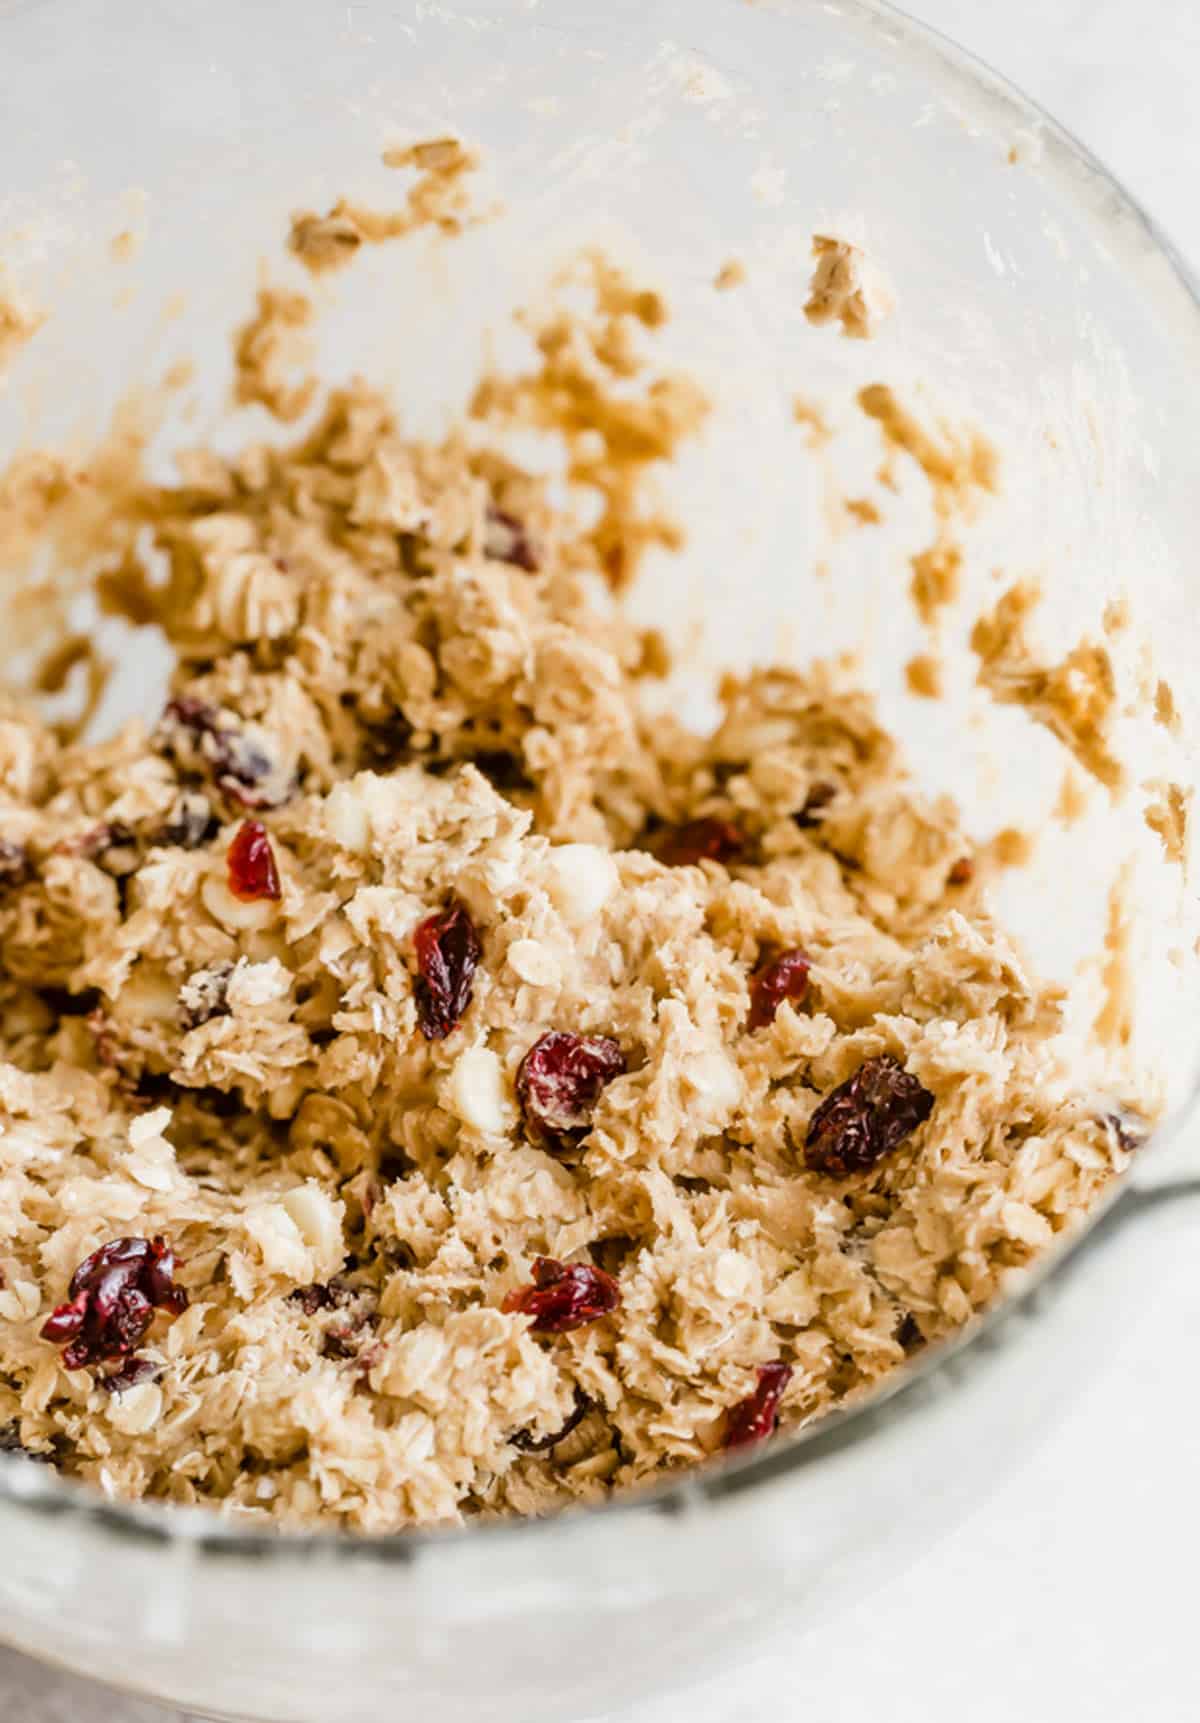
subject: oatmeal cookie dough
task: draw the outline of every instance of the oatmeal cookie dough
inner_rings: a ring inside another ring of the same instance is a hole
[[[129,492],[130,518],[167,559],[166,586],[125,581],[178,659],[167,709],[103,742],[68,741],[11,701],[0,712],[0,1421],[5,1439],[114,1495],[213,1505],[249,1521],[337,1522],[367,1532],[594,1500],[799,1425],[871,1386],[985,1305],[1085,1209],[1130,1152],[1127,1128],[1074,1090],[1055,1050],[1061,1000],[1033,977],[987,911],[952,804],[920,793],[865,699],[831,669],[767,670],[723,685],[721,722],[708,738],[649,713],[640,690],[660,654],[619,612],[590,606],[587,577],[628,567],[620,532],[639,533],[626,466],[612,482],[600,540],[553,508],[540,481],[460,435],[435,448],[406,438],[383,399],[357,383],[290,447],[193,454],[175,485]],[[541,349],[553,376],[590,400],[565,330]],[[539,418],[532,383],[489,396],[518,418]],[[679,405],[674,395],[646,420],[652,457]]]

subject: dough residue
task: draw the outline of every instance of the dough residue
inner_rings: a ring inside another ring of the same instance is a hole
[[[804,308],[808,321],[817,326],[837,321],[845,335],[858,339],[873,338],[894,307],[893,295],[879,268],[860,247],[830,235],[813,235],[812,248],[815,265],[808,298]]]
[[[1126,783],[1126,771],[1114,752],[1113,731],[1119,712],[1115,673],[1107,647],[1084,639],[1056,663],[1045,664],[1037,655],[1028,638],[1027,623],[1041,596],[1035,583],[1018,581],[1003,595],[991,613],[978,619],[971,633],[971,646],[979,660],[977,680],[998,703],[1020,705],[1069,749],[1079,763],[1114,795],[1120,792]]]
[[[1177,783],[1155,778],[1142,786],[1149,794],[1143,817],[1148,828],[1159,836],[1167,862],[1182,866],[1186,862],[1189,818],[1193,791]]]
[[[234,351],[235,373],[234,396],[238,404],[260,404],[282,422],[291,423],[301,417],[314,400],[318,382],[306,371],[314,353],[308,333],[313,319],[313,306],[302,294],[264,285],[258,290],[256,315],[236,333]]]
[[[923,793],[844,662],[726,677],[714,730],[695,734],[644,697],[666,648],[594,590],[628,583],[646,549],[680,542],[652,495],[654,474],[705,416],[702,392],[645,351],[668,311],[657,293],[590,252],[559,283],[572,301],[528,317],[535,365],[482,379],[464,424],[436,444],[412,439],[367,381],[332,391],[303,435],[185,454],[171,483],[144,471],[145,421],[134,415],[89,462],[27,456],[0,479],[0,519],[21,556],[61,549],[102,570],[105,606],[161,629],[175,656],[168,704],[99,741],[45,723],[13,696],[0,705],[0,1301],[0,1432],[111,1495],[214,1506],[245,1521],[385,1530],[596,1501],[710,1459],[734,1438],[769,1378],[785,1430],[854,1399],[996,1299],[1128,1163],[1129,1146],[1072,1078],[1061,1040],[1062,990],[1038,980],[987,909],[973,847],[949,798]],[[121,1353],[72,1357],[46,1318],[68,1326],[97,1249],[121,1238],[174,1252],[172,1297],[151,1279],[157,1311],[126,1312],[137,1336]],[[286,421],[307,312],[264,297],[238,337],[238,388]],[[563,1092],[535,1081],[546,1037],[582,1038],[603,1077]],[[539,430],[561,446],[567,486],[525,469],[500,445],[511,428]],[[603,1302],[540,1322],[546,1284],[603,1290]],[[86,661],[72,640],[44,672],[61,680]],[[838,1122],[866,1106],[858,1136]]]
[[[402,237],[422,227],[433,227],[451,236],[485,218],[473,210],[468,176],[478,167],[478,157],[456,138],[443,137],[385,151],[382,159],[389,168],[414,170],[416,176],[401,210],[390,212],[373,211],[360,203],[341,198],[323,215],[301,210],[292,216],[288,245],[293,254],[315,275],[337,269],[350,262],[363,243],[377,244]]]
[[[45,316],[34,311],[10,292],[5,290],[0,281],[0,376],[15,356],[18,350],[31,340],[45,320]]]

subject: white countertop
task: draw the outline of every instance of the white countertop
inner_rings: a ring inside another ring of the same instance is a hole
[[[1189,1547],[1200,1530],[1200,1284],[1195,1252],[1178,1251],[1162,1263],[1154,1285],[1139,1288],[1108,1368],[1060,1425],[965,1523],[894,1582],[816,1636],[776,1648],[767,1661],[686,1702],[689,1723],[767,1723],[802,1716],[811,1723],[1111,1723],[1193,1723],[1200,1714],[1200,1679],[1195,1670],[1195,1573]],[[1200,101],[1200,6],[1193,0],[908,0],[908,10],[961,42],[1042,102],[1117,172],[1200,266]],[[5,1723],[179,1723],[160,1707],[114,1698],[0,1651],[0,1718]],[[679,1704],[658,1707],[627,1723],[678,1723]]]

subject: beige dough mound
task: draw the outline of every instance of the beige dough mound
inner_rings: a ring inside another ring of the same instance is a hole
[[[99,743],[68,742],[12,704],[0,715],[0,1427],[5,1439],[116,1495],[217,1505],[246,1519],[338,1522],[372,1531],[597,1499],[817,1417],[965,1322],[1083,1210],[1128,1156],[1125,1128],[1073,1093],[1054,1052],[1060,1000],[1030,977],[987,911],[953,807],[915,789],[867,701],[827,671],[765,671],[723,688],[723,720],[708,739],[648,716],[639,689],[662,652],[621,619],[589,610],[576,539],[531,477],[457,439],[435,448],[406,441],[376,394],[356,386],[294,447],[191,457],[176,487],[142,492],[135,513],[170,563],[165,592],[142,591],[178,654],[167,711]]]

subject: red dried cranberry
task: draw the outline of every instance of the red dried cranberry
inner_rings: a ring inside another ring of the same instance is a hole
[[[77,1268],[68,1287],[68,1301],[55,1309],[40,1329],[43,1339],[64,1345],[63,1364],[72,1371],[94,1362],[127,1357],[147,1331],[156,1308],[176,1316],[188,1307],[187,1291],[174,1283],[175,1261],[171,1247],[164,1238],[127,1237],[114,1240],[95,1251]]]
[[[574,1400],[573,1409],[559,1429],[544,1437],[535,1438],[526,1430],[519,1430],[510,1437],[511,1445],[525,1453],[535,1453],[548,1451],[560,1443],[576,1429],[590,1410],[593,1402],[577,1385],[574,1390]]]
[[[481,946],[469,913],[461,903],[452,902],[447,909],[424,920],[417,928],[414,936],[418,973],[414,989],[420,1029],[427,1040],[444,1039],[459,1025],[471,1001],[474,975],[482,955]]]
[[[489,558],[506,562],[530,573],[536,572],[539,565],[533,546],[523,522],[513,515],[490,504],[486,516],[484,538],[484,551]]]
[[[730,821],[714,817],[696,819],[669,830],[659,841],[657,849],[658,858],[667,866],[691,865],[705,859],[726,863],[740,856],[746,845],[745,834]]]
[[[532,1318],[531,1327],[534,1332],[559,1333],[574,1330],[610,1314],[619,1307],[621,1301],[619,1285],[613,1277],[591,1265],[567,1264],[540,1256],[532,1264],[533,1285],[515,1290],[508,1295],[503,1306],[505,1312],[519,1312]]]
[[[282,894],[279,876],[272,848],[265,828],[259,821],[247,820],[242,823],[230,845],[226,858],[229,889],[234,896],[245,901],[264,899],[279,900]]]
[[[751,998],[748,1026],[753,1031],[772,1023],[784,999],[799,1003],[807,993],[810,964],[806,955],[796,947],[782,952],[755,972],[750,981]]]
[[[777,1426],[780,1402],[793,1374],[792,1367],[782,1362],[774,1362],[758,1367],[756,1388],[728,1411],[724,1445],[727,1450],[755,1444],[772,1434]]]
[[[588,1130],[591,1114],[602,1088],[627,1069],[625,1056],[616,1040],[601,1036],[580,1036],[567,1032],[552,1031],[542,1036],[527,1052],[519,1068],[516,1081],[517,1092],[531,1136],[551,1148],[568,1148]]]
[[[865,1060],[853,1076],[827,1096],[812,1116],[806,1137],[805,1160],[810,1170],[842,1179],[871,1168],[930,1116],[935,1097],[891,1055],[882,1055]]]
[[[974,863],[970,857],[961,857],[952,864],[947,875],[947,884],[954,887],[966,885],[972,880],[974,873]]]

